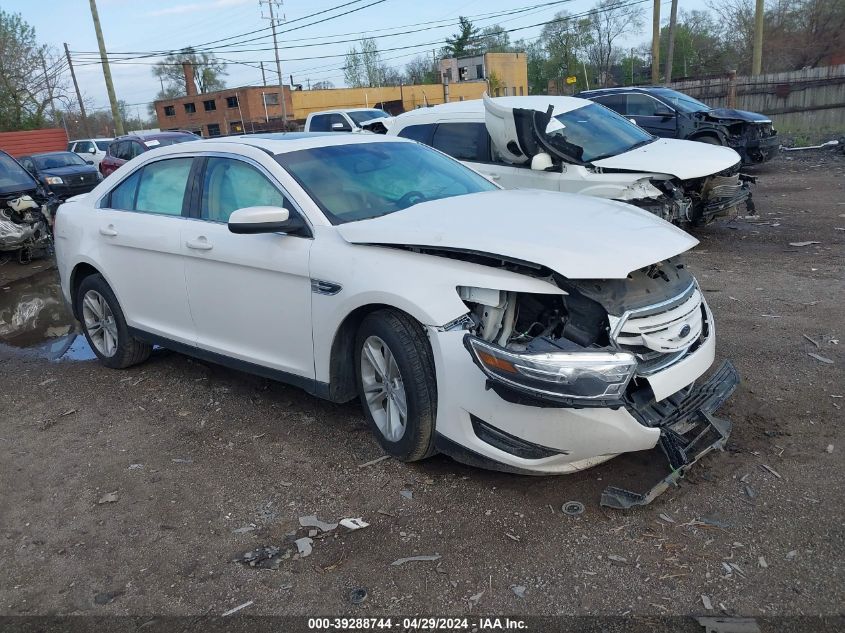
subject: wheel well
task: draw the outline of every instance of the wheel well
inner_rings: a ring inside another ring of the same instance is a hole
[[[356,334],[363,320],[370,314],[379,310],[388,309],[403,313],[413,319],[414,317],[399,309],[387,304],[370,304],[357,308],[347,315],[339,327],[332,342],[329,372],[329,388],[326,398],[334,402],[347,402],[357,397],[356,375],[354,362],[355,350],[354,346]]]
[[[70,280],[71,306],[75,317],[79,320],[80,316],[77,312],[76,298],[80,286],[82,282],[86,277],[101,273],[93,266],[86,263],[80,263],[72,271]]]
[[[718,133],[711,131],[706,132],[702,132],[693,136],[688,140],[698,140],[704,137],[707,137],[715,139],[721,145],[723,142],[721,138]]]

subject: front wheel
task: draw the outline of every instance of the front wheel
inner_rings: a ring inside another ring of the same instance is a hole
[[[714,136],[708,135],[702,136],[695,139],[695,141],[713,145],[722,145],[720,139]]]
[[[436,380],[432,355],[429,343],[421,326],[409,316],[394,310],[380,310],[369,315],[364,319],[357,333],[355,358],[358,393],[370,427],[385,452],[402,461],[416,461],[434,453],[433,445],[437,400]]]
[[[77,295],[77,313],[80,318],[85,336],[90,346],[100,361],[107,367],[121,369],[140,363],[149,357],[152,347],[147,343],[138,340],[131,336],[122,310],[114,294],[105,279],[99,273],[85,278],[80,285]]]

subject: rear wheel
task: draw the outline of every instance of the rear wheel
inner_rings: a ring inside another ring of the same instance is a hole
[[[112,290],[101,275],[95,274],[84,278],[77,292],[76,305],[86,339],[99,360],[108,367],[122,369],[142,362],[149,357],[152,347],[147,343],[138,340],[131,336],[121,308]]]
[[[421,326],[409,316],[393,310],[381,310],[366,316],[357,333],[355,358],[358,393],[370,427],[385,452],[403,461],[416,461],[432,454],[436,411],[436,381],[430,345]]]

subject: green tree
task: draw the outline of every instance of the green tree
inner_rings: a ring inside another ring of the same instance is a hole
[[[458,33],[447,39],[444,51],[448,56],[454,57],[458,57],[474,55],[478,52],[478,45],[479,31],[467,17],[459,16]]]
[[[477,38],[479,52],[485,53],[512,52],[515,50],[510,41],[510,35],[500,25],[496,24],[483,28]]]
[[[35,31],[19,14],[8,13],[0,9],[0,131],[9,131],[33,129],[57,123],[50,118],[53,103],[51,98],[64,96],[65,89],[59,70],[58,58],[46,47],[37,43]]]
[[[420,55],[408,62],[405,67],[405,82],[409,84],[422,84],[439,83],[439,71],[432,58],[427,55]]]
[[[222,62],[212,53],[203,52],[199,53],[195,52],[193,48],[188,47],[178,52],[167,56],[160,62],[153,66],[153,75],[163,81],[164,87],[157,98],[170,98],[187,95],[186,81],[182,64],[187,62],[192,64],[197,88],[200,94],[220,90],[225,87],[224,77],[227,73],[226,64]]]
[[[402,81],[402,75],[397,70],[387,66],[382,60],[377,44],[373,38],[363,38],[358,45],[354,45],[346,54],[344,70],[345,83],[351,87],[376,87],[388,85],[399,85]]]

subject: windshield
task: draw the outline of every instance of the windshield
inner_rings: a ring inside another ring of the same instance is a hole
[[[653,136],[614,111],[597,104],[591,104],[553,117],[546,130],[548,141],[561,152],[581,162],[587,162],[620,154],[653,141]]]
[[[468,168],[430,148],[414,143],[381,143],[361,143],[321,147],[280,154],[275,159],[297,180],[334,225],[382,216],[405,209],[418,203],[450,197],[493,190],[497,187]]]
[[[109,146],[110,145],[112,141],[108,140],[109,141],[95,141],[95,143],[98,149],[102,151],[107,151]]]
[[[0,193],[9,193],[33,189],[37,186],[31,175],[16,161],[5,153],[0,152]]]
[[[670,89],[654,89],[653,92],[670,103],[670,105],[681,112],[688,113],[711,110],[711,107],[689,96]]]
[[[46,170],[66,167],[71,166],[88,165],[78,154],[70,152],[58,153],[31,157],[39,170]]]
[[[380,109],[369,109],[371,110],[359,111],[352,111],[347,113],[357,125],[361,125],[364,122],[374,119],[388,117],[389,115],[384,111]]]

